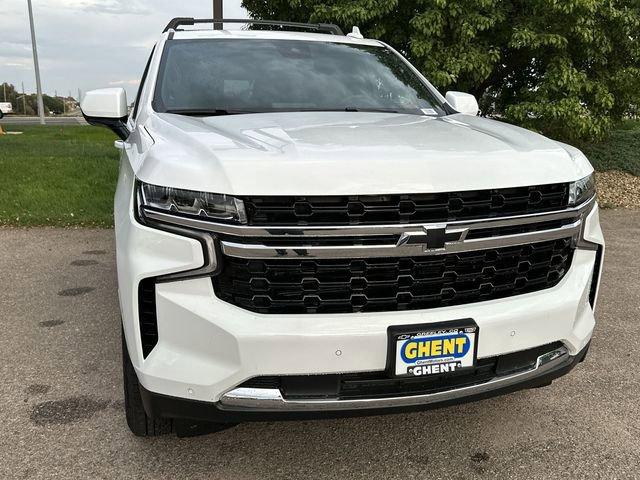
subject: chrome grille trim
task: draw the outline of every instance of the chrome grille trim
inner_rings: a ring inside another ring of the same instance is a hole
[[[378,258],[435,255],[473,251],[502,247],[514,246],[572,237],[577,241],[581,230],[581,219],[573,223],[559,228],[520,234],[499,236],[446,243],[443,249],[427,249],[421,244],[398,244],[327,246],[295,246],[291,247],[283,246],[274,247],[257,244],[244,244],[225,241],[221,242],[223,254],[230,256],[247,259],[261,259],[291,257],[322,258]]]
[[[182,217],[153,210],[146,207],[141,207],[142,213],[144,217],[155,221],[218,234],[226,236],[283,238],[304,237],[365,237],[389,235],[401,235],[408,231],[442,225],[442,222],[436,223],[373,225],[317,226],[305,226],[261,227],[218,223],[189,217]],[[590,211],[595,203],[595,196],[581,205],[554,212],[528,214],[524,215],[471,220],[454,221],[446,222],[447,227],[470,230],[525,225],[558,220],[578,219],[584,214]]]

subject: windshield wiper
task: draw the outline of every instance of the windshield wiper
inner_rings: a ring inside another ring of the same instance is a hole
[[[231,115],[242,114],[257,113],[255,112],[246,110],[230,109],[219,109],[168,109],[163,113],[169,113],[190,116],[216,116]]]
[[[345,106],[344,111],[349,112],[369,112],[392,113],[400,113],[399,110],[394,109],[380,108],[370,108],[350,107],[346,107]]]
[[[394,113],[415,114],[420,115],[420,112],[412,110],[401,110],[390,108],[371,108],[349,107],[341,108],[285,108],[267,109],[256,111],[237,109],[168,109],[163,113],[170,113],[189,116],[216,116],[261,113],[275,113],[298,112],[360,112],[383,113]]]

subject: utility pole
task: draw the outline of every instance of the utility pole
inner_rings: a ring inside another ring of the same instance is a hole
[[[40,124],[44,125],[45,123],[41,83],[37,50],[33,14],[32,5],[31,0],[27,0],[30,24],[31,36],[36,79],[38,112],[40,119]]]
[[[26,117],[26,96],[24,86],[24,82],[22,82],[22,88],[23,108],[23,112]]]
[[[3,92],[4,100],[2,101],[6,102],[6,83],[7,82],[3,83]]]
[[[223,15],[223,0],[213,0],[213,18],[216,19],[216,18],[220,19],[224,18]],[[214,30],[222,30],[223,28],[223,24],[221,23],[214,23],[213,26]]]

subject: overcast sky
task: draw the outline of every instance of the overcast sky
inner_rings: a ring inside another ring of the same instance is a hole
[[[127,89],[128,97],[132,98],[152,47],[165,26],[171,18],[180,16],[212,18],[212,0],[32,0],[33,4],[38,51],[44,92],[51,95],[57,90],[59,95],[71,95],[77,97],[78,88],[83,91],[108,86],[121,86]],[[13,83],[19,90],[23,81],[27,92],[35,92],[35,80],[26,0],[0,0],[0,84],[4,82]],[[224,16],[228,18],[244,18],[248,15],[240,6],[240,0],[224,0]]]

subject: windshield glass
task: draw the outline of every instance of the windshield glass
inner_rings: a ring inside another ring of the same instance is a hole
[[[445,114],[429,90],[400,57],[387,48],[315,41],[254,39],[197,39],[168,41],[165,48],[155,91],[154,104],[156,111],[189,114],[218,114],[252,112],[285,111],[389,111],[433,115]]]

